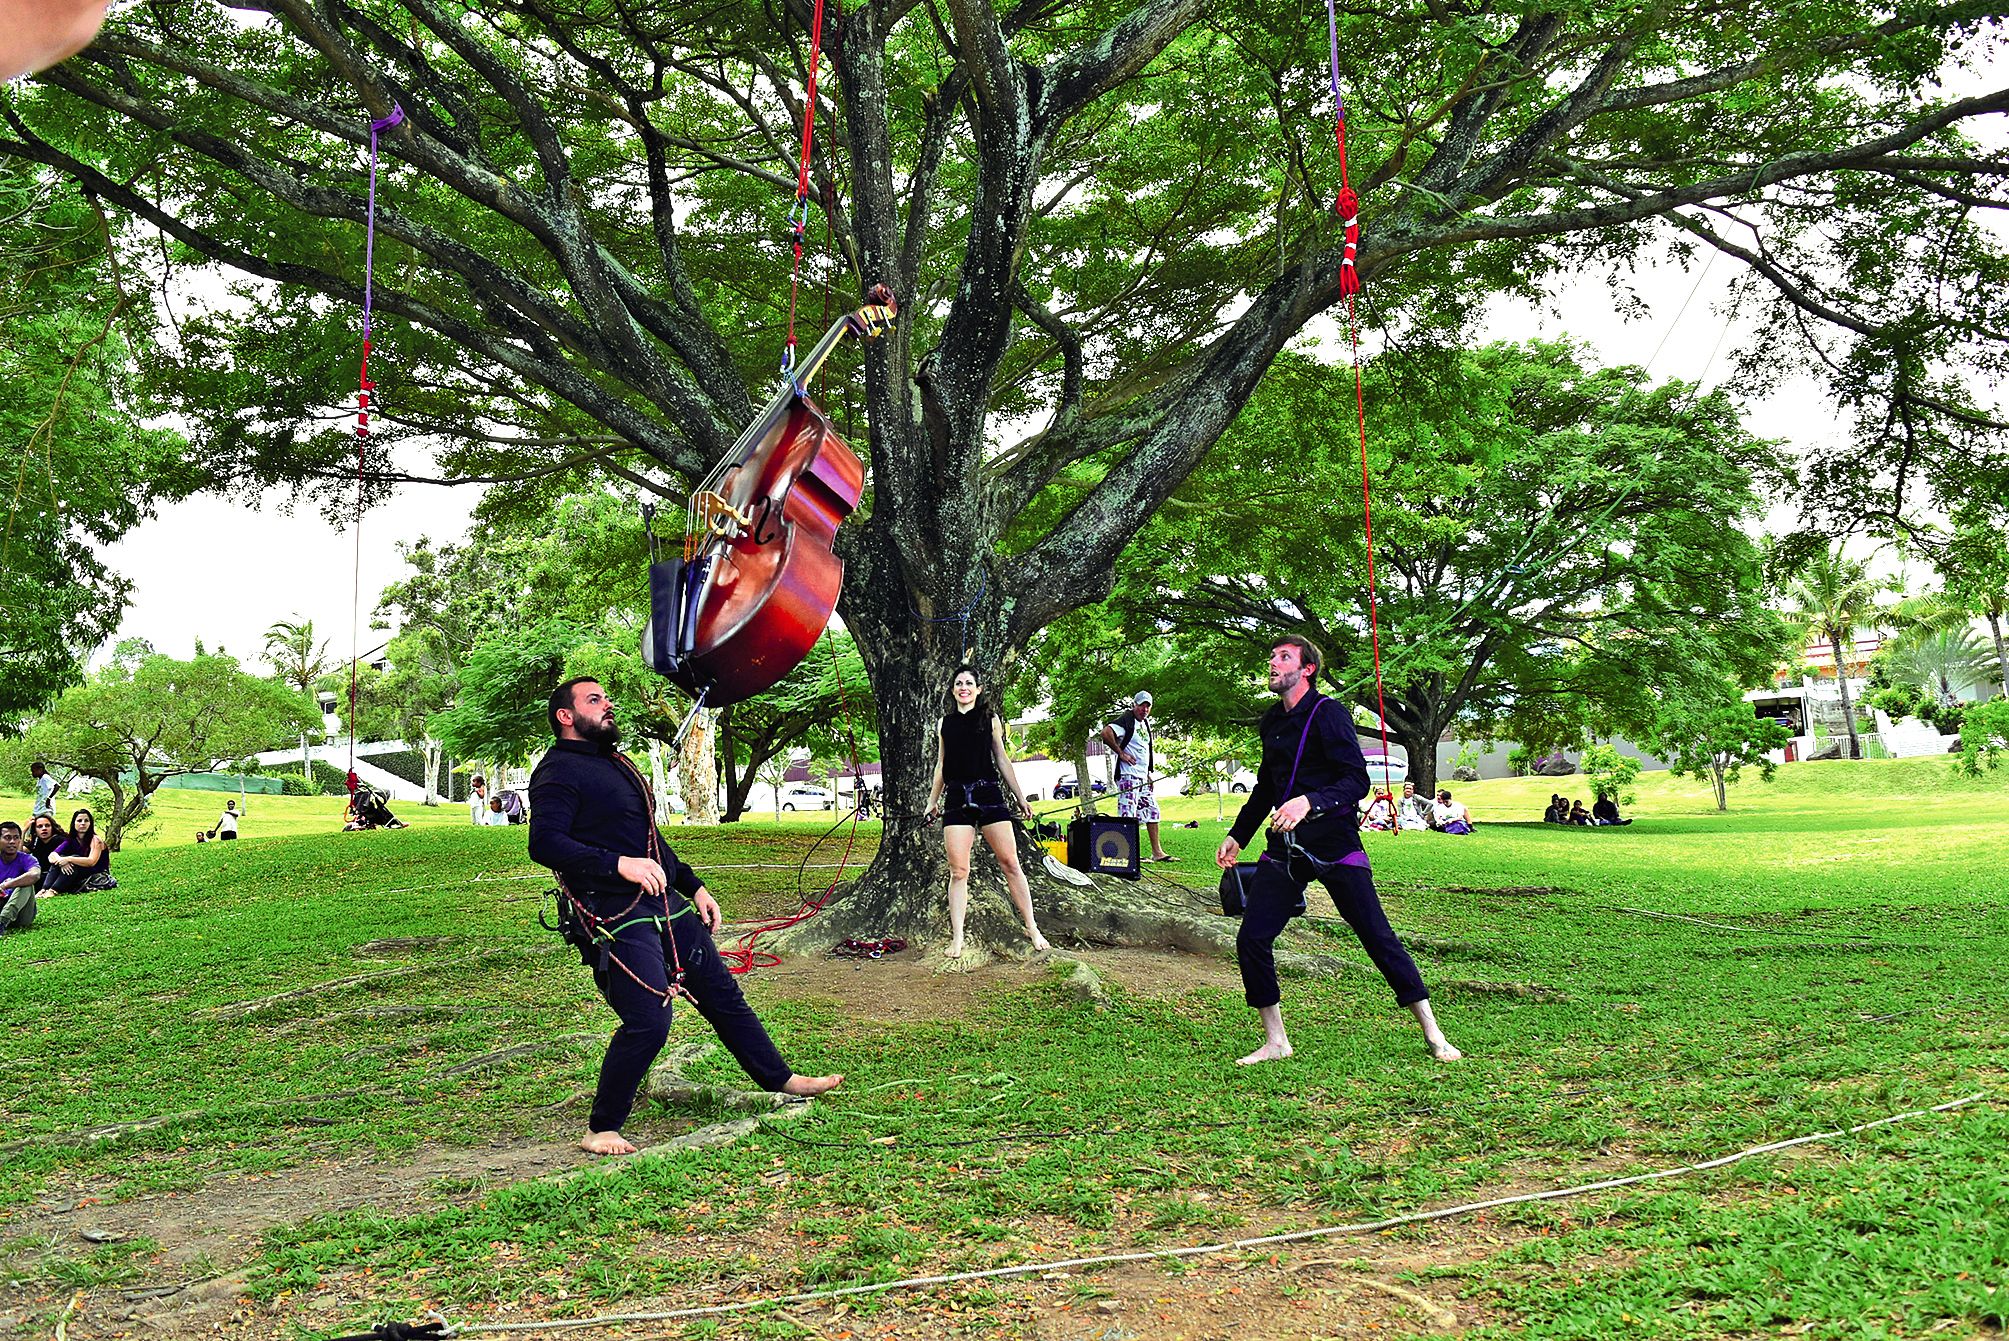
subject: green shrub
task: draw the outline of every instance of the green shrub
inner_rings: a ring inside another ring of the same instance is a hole
[[[281,775],[282,793],[289,796],[308,796],[320,794],[320,789],[315,783],[296,773],[286,773]]]
[[[1614,746],[1607,744],[1592,744],[1583,751],[1579,761],[1581,771],[1599,799],[1611,798],[1630,806],[1636,798],[1628,789],[1640,772],[1639,760],[1621,754]]]
[[[1533,767],[1534,753],[1527,746],[1517,745],[1508,752],[1506,762],[1512,776],[1517,777],[1527,776]]]

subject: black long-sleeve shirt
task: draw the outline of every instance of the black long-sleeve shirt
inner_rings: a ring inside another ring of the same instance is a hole
[[[1327,839],[1342,839],[1346,847],[1358,847],[1356,810],[1370,787],[1367,767],[1347,708],[1308,691],[1293,709],[1278,701],[1261,719],[1262,759],[1255,782],[1229,833],[1244,849],[1273,809],[1296,796],[1305,796],[1319,817],[1302,822],[1297,830],[1298,840],[1308,848],[1322,847]],[[1301,761],[1298,756],[1300,739],[1304,742]]]
[[[591,892],[633,897],[639,888],[618,874],[619,858],[649,856],[649,836],[654,832],[659,858],[672,887],[687,900],[704,884],[692,868],[682,863],[654,825],[639,773],[611,750],[582,740],[558,739],[533,771],[528,787],[531,804],[527,850],[532,860],[557,872],[577,894]]]

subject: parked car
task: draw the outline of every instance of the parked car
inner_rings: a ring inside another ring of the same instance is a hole
[[[1368,749],[1363,752],[1367,764],[1371,785],[1377,788],[1399,789],[1409,776],[1406,760],[1392,756],[1383,756],[1378,749]],[[1229,776],[1228,789],[1231,794],[1246,794],[1257,780],[1254,772],[1245,768],[1237,770]]]
[[[835,805],[835,795],[830,789],[804,784],[787,784],[781,790],[779,808],[783,811],[810,810],[829,810]]]
[[[1052,793],[1053,799],[1060,800],[1075,798],[1079,792],[1077,780],[1073,775],[1062,777],[1056,784]],[[1092,792],[1098,796],[1108,792],[1108,785],[1104,781],[1096,780],[1092,782]]]

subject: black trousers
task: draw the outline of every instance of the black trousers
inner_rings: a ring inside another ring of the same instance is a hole
[[[1375,890],[1366,854],[1358,849],[1341,854],[1316,872],[1302,854],[1293,859],[1280,836],[1273,833],[1247,895],[1247,906],[1237,938],[1237,956],[1248,1005],[1258,1009],[1279,1004],[1281,997],[1273,950],[1275,940],[1300,907],[1306,885],[1315,874],[1395,994],[1398,1005],[1408,1006],[1429,996],[1416,965],[1391,928]]]
[[[590,1131],[618,1131],[630,1116],[637,1091],[648,1069],[667,1041],[673,1010],[663,995],[671,977],[670,937],[684,967],[684,984],[700,1012],[747,1075],[764,1090],[778,1091],[793,1074],[742,993],[697,914],[689,912],[670,920],[667,932],[656,921],[633,917],[618,929],[605,969],[595,969],[596,983],[621,1020],[603,1059],[589,1123]],[[618,913],[619,904],[604,911]]]

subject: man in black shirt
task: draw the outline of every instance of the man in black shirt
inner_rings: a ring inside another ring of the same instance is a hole
[[[1440,1061],[1458,1060],[1463,1055],[1446,1040],[1434,1017],[1419,971],[1386,920],[1357,831],[1356,811],[1369,789],[1368,771],[1347,709],[1312,690],[1321,657],[1310,641],[1292,634],[1275,642],[1269,664],[1269,687],[1282,698],[1261,720],[1262,758],[1257,780],[1216,856],[1223,870],[1235,863],[1263,820],[1270,820],[1268,843],[1249,887],[1236,949],[1248,1004],[1258,1010],[1266,1037],[1265,1045],[1238,1060],[1243,1066],[1288,1057],[1293,1052],[1283,1025],[1273,946],[1290,918],[1304,910],[1304,888],[1313,877],[1321,881],[1402,1004],[1410,1009],[1422,1027],[1431,1054]]]
[[[603,1061],[583,1149],[596,1154],[629,1154],[637,1148],[620,1134],[642,1078],[668,1038],[672,998],[680,992],[691,999],[748,1075],[764,1088],[803,1098],[838,1086],[842,1075],[807,1077],[795,1074],[780,1055],[723,962],[711,935],[723,922],[719,907],[694,871],[678,859],[655,827],[650,790],[633,764],[614,749],[620,737],[613,707],[597,680],[582,678],[563,683],[552,693],[547,713],[557,740],[530,777],[529,856],[558,874],[568,906],[593,934],[597,949],[595,982],[621,1019]]]

